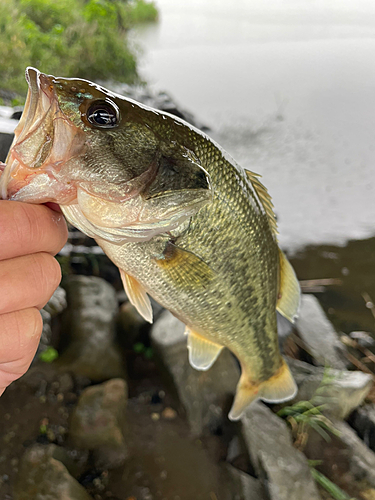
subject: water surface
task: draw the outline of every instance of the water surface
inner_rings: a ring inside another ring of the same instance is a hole
[[[157,88],[169,91],[179,102],[212,128],[212,136],[242,165],[262,174],[266,185],[273,197],[279,222],[281,244],[291,252],[310,244],[333,243],[341,245],[352,239],[365,238],[375,234],[375,148],[373,139],[375,122],[375,4],[371,1],[277,1],[237,0],[235,4],[222,0],[158,0],[160,23],[138,29],[133,38],[143,49],[140,74]]]

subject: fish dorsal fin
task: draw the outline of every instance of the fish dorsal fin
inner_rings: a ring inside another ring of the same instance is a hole
[[[146,292],[136,279],[131,276],[124,271],[120,269],[120,273],[124,288],[130,302],[137,310],[140,315],[147,321],[151,324],[153,321],[153,313],[151,303],[149,298]]]
[[[186,327],[185,334],[188,334],[188,340],[187,345],[189,352],[189,361],[192,367],[198,370],[208,370],[213,364],[219,355],[223,347],[207,339],[201,335]]]
[[[237,388],[235,399],[229,415],[230,420],[239,420],[246,408],[255,400],[260,399],[270,403],[281,403],[291,399],[297,394],[297,387],[289,368],[283,359],[281,367],[277,370],[275,374],[265,381],[260,383],[253,383],[242,366],[242,373]]]
[[[279,248],[280,268],[280,275],[279,298],[276,307],[277,311],[288,320],[293,323],[298,315],[300,303],[300,286],[294,271],[291,265],[283,252]]]
[[[245,170],[246,175],[252,184],[257,194],[268,217],[270,226],[273,233],[276,237],[278,233],[276,217],[274,212],[274,208],[271,197],[266,187],[261,183],[259,179],[261,175],[248,170]]]

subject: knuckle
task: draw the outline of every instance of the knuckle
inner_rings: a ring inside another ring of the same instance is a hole
[[[61,270],[59,265],[55,258],[49,254],[43,252],[32,255],[32,271],[35,285],[43,299],[48,299],[53,293],[61,281]]]
[[[36,351],[43,326],[43,322],[40,312],[35,308],[30,308],[21,311],[17,311],[9,314],[0,315],[1,334],[0,339],[1,350],[0,353],[0,386],[6,386],[24,374],[30,365]]]

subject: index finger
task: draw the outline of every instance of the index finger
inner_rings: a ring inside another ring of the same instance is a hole
[[[59,252],[66,242],[68,236],[66,223],[61,213],[58,213],[42,205],[34,205],[11,201],[0,201],[0,260],[2,260],[35,253],[44,252],[54,255]]]

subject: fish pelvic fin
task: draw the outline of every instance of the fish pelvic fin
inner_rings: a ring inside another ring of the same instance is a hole
[[[280,270],[280,275],[279,298],[276,305],[276,308],[279,313],[292,323],[294,323],[298,315],[300,304],[300,287],[293,268],[283,252],[279,248]]]
[[[127,296],[131,304],[136,308],[138,312],[147,322],[152,323],[153,321],[153,313],[151,303],[149,297],[144,289],[137,280],[128,274],[124,271],[120,269],[120,273],[124,288]]]
[[[224,346],[222,346],[209,340],[187,327],[184,334],[188,334],[188,340],[187,345],[189,353],[189,361],[192,367],[198,370],[204,371],[210,368],[216,360]]]
[[[281,403],[291,399],[297,394],[297,387],[289,368],[283,359],[282,364],[275,374],[265,381],[260,383],[255,383],[251,381],[244,370],[238,384],[234,402],[229,414],[229,419],[233,421],[239,420],[247,407],[255,400],[261,399],[269,403]]]

